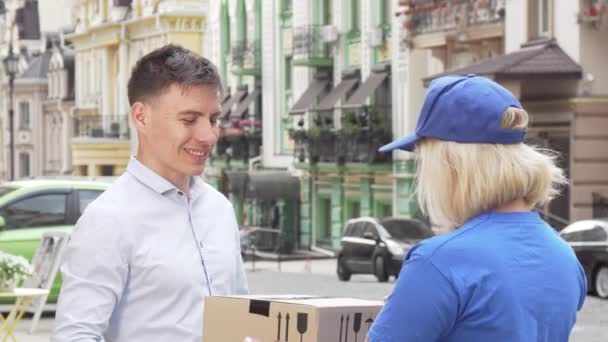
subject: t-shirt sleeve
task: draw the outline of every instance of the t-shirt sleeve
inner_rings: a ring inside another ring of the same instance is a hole
[[[458,304],[458,296],[453,284],[440,272],[432,262],[424,258],[413,258],[404,264],[395,287],[371,328],[368,337],[370,342],[385,342],[436,341],[452,328],[457,318]]]

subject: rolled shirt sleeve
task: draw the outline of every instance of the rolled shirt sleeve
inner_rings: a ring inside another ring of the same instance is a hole
[[[437,341],[454,325],[457,316],[458,296],[452,285],[436,267],[427,259],[414,257],[404,264],[394,289],[372,326],[368,337],[370,342],[386,342]]]
[[[51,342],[76,342],[101,341],[108,326],[111,315],[116,305],[120,301],[128,276],[128,252],[126,247],[129,239],[123,234],[121,228],[110,215],[97,208],[90,206],[78,221],[67,248],[60,269],[62,274],[63,282],[57,307],[54,332]]]

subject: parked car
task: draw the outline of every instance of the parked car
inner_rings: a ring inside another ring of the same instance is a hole
[[[98,197],[103,191],[109,187],[110,183],[91,181],[61,180],[25,180],[0,184],[0,250],[12,254],[19,255],[31,260],[45,232],[56,231],[71,233],[76,222],[88,204]],[[61,284],[61,277],[58,273],[48,298],[48,302],[56,302]]]
[[[398,276],[404,256],[414,245],[422,240],[433,236],[433,232],[428,225],[415,219],[395,218],[387,218],[380,220],[369,217],[363,217],[349,220],[344,227],[343,234],[337,260],[337,270],[338,278],[343,281],[349,281],[352,274],[374,274],[380,282],[386,282],[391,275]]]
[[[585,271],[589,292],[595,293],[601,298],[608,299],[608,218],[604,219],[599,219],[578,221],[566,227],[560,232],[560,236],[569,243],[574,250]]]

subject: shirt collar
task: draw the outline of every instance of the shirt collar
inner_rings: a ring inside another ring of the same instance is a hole
[[[172,190],[181,191],[172,183],[142,163],[133,156],[131,156],[127,168],[127,172],[133,176],[143,184],[149,187],[158,193],[163,195]],[[193,196],[196,192],[196,196],[200,194],[202,186],[199,182],[203,180],[197,180],[198,177],[194,177],[191,181],[191,192]]]

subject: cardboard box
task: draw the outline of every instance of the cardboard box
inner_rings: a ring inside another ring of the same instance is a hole
[[[371,324],[382,307],[383,302],[346,298],[338,298],[316,297],[296,295],[264,296],[249,295],[251,296],[214,296],[205,298],[203,337],[203,342],[364,342]]]

